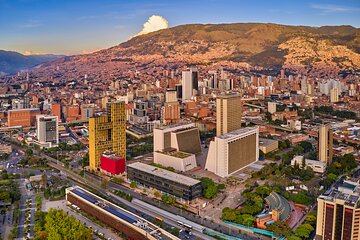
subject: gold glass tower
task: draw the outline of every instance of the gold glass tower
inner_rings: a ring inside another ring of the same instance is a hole
[[[118,156],[126,158],[126,117],[125,102],[112,102],[107,104],[107,115],[93,118],[89,118],[89,157],[90,169],[97,170],[100,166],[100,157],[104,151],[109,150],[115,152]]]
[[[218,136],[234,131],[241,128],[241,124],[242,108],[241,96],[237,94],[228,94],[222,95],[217,96],[216,103],[216,131]]]

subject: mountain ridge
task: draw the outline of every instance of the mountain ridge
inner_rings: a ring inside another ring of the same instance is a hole
[[[49,61],[51,61],[64,56],[64,55],[47,54],[35,55],[24,55],[20,53],[13,51],[0,50],[0,72],[9,73],[9,74],[13,74],[19,71],[29,69],[34,67],[39,64]]]
[[[128,67],[134,67],[133,63],[145,64],[150,63],[167,66],[171,65],[208,64],[225,61],[245,66],[249,65],[270,68],[297,68],[301,67],[330,68],[337,70],[347,69],[354,70],[360,69],[360,29],[349,25],[312,27],[306,26],[296,26],[267,23],[230,23],[228,24],[192,24],[182,25],[134,37],[127,41],[112,47],[89,54],[83,55],[76,55],[63,58],[39,66],[40,72],[53,71],[57,65],[62,69],[71,70],[72,74],[84,75],[90,72],[99,75],[105,68],[111,74],[115,73],[122,69],[126,69],[126,62]]]

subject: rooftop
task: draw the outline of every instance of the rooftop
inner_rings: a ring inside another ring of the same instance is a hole
[[[193,154],[186,153],[184,152],[164,149],[163,151],[157,151],[157,153],[160,153],[165,155],[172,156],[174,157],[183,159],[184,158],[190,157]]]
[[[136,163],[129,164],[128,167],[136,169],[140,171],[148,173],[168,180],[178,182],[184,184],[188,186],[192,186],[196,184],[200,183],[200,181],[190,178],[186,176],[182,175],[163,169],[149,165],[138,162],[134,162]]]
[[[259,138],[259,145],[262,146],[268,146],[273,144],[279,141],[276,140],[263,138]]]
[[[272,211],[272,210],[276,210],[280,212],[280,221],[284,221],[289,218],[291,211],[291,207],[288,201],[282,196],[275,192],[271,192],[269,196],[265,198],[265,199],[269,206],[269,210]]]
[[[240,97],[242,96],[236,93],[228,93],[230,94],[225,94],[217,95],[217,98],[224,98],[222,99],[226,98],[229,98]]]
[[[78,186],[67,189],[72,193],[76,195],[84,200],[101,208],[109,213],[115,217],[122,219],[122,220],[143,230],[154,237],[156,237],[160,234],[161,239],[170,240],[172,235],[166,232],[155,225],[128,211],[117,206],[94,194],[93,194]]]
[[[14,112],[27,110],[30,111],[40,111],[40,109],[38,108],[24,108],[20,109],[16,109],[8,110],[8,112]]]
[[[179,123],[178,123],[170,125],[166,125],[157,127],[156,129],[164,130],[167,129],[175,128],[183,126],[190,125],[191,125],[193,128],[194,124],[190,122],[181,122]]]
[[[338,188],[333,187],[333,188],[326,191],[326,192],[319,196],[319,198],[329,202],[335,202],[338,200],[344,201],[344,205],[350,206],[351,207],[360,208],[360,185],[358,180],[356,179],[351,179],[349,178],[343,182]]]
[[[218,138],[223,139],[227,139],[238,136],[239,135],[245,134],[249,132],[258,130],[258,127],[244,127],[246,128],[241,128],[237,130],[224,134],[220,136],[218,136]]]

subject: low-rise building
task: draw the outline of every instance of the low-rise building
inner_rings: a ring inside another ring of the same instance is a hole
[[[323,162],[315,160],[306,159],[305,160],[303,156],[296,156],[292,159],[291,163],[291,167],[292,166],[298,165],[302,169],[305,162],[305,167],[310,167],[314,172],[319,173],[324,173],[326,170],[327,164]]]
[[[126,210],[78,186],[76,186],[65,189],[66,199],[69,204],[78,208],[106,224],[112,228],[115,229],[123,234],[124,239],[149,240],[156,240],[160,239],[167,240],[177,240],[180,239],[162,229],[156,225]]]
[[[259,150],[266,154],[267,153],[278,150],[278,141],[276,140],[263,138],[259,138]]]
[[[163,166],[172,167],[177,171],[183,172],[188,171],[196,167],[197,165],[195,155],[179,151],[175,149],[169,148],[171,149],[166,149],[162,151],[158,151],[154,152],[154,161],[155,163],[163,165]]]
[[[149,165],[138,162],[127,165],[127,176],[130,181],[134,181],[147,187],[151,187],[156,189],[162,192],[176,197],[181,200],[190,201],[199,197],[201,197],[202,189],[200,181],[163,169]]]

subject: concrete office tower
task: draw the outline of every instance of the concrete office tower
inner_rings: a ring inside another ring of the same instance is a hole
[[[165,96],[165,102],[163,107],[162,108],[162,119],[163,123],[167,124],[172,123],[178,123],[180,120],[180,106],[178,101],[177,100],[177,94],[176,90],[167,90]]]
[[[183,71],[182,74],[182,100],[189,100],[193,97],[192,96],[197,94],[198,88],[198,73],[197,69],[191,69],[188,71]]]
[[[304,77],[301,81],[301,93],[302,95],[306,95],[308,92],[308,85],[306,77]]]
[[[116,153],[117,156],[126,158],[126,117],[125,102],[112,102],[107,104],[107,115],[93,118],[89,118],[89,153],[90,169],[97,170],[100,166],[100,156],[107,150],[109,150]]]
[[[216,103],[216,125],[217,137],[224,134],[241,128],[242,105],[241,96],[238,94],[226,94],[217,96]]]
[[[58,123],[58,117],[56,116],[36,115],[36,132],[37,138],[40,144],[40,146],[48,148],[57,146],[59,142]]]
[[[268,112],[272,114],[276,112],[276,104],[277,106],[276,102],[268,102]]]
[[[81,106],[81,119],[86,121],[87,120],[92,117],[93,117],[94,111],[94,105],[90,104],[86,105],[84,104],[82,105]]]
[[[320,195],[317,200],[317,222],[315,239],[320,240],[360,240],[360,235],[359,231],[360,225],[360,194],[359,181],[351,179],[346,179],[344,183],[337,188],[333,188]]]
[[[170,166],[174,168],[179,171],[187,171],[197,166],[196,162],[195,155],[201,152],[200,137],[198,128],[196,128],[194,123],[180,123],[172,125],[154,128],[154,162],[161,164],[165,166]]]
[[[253,163],[258,160],[259,154],[259,127],[248,127],[246,128],[242,128],[220,136],[215,137],[215,139],[210,142],[209,150],[206,162],[205,169],[212,172],[221,177],[226,177],[236,172]]]
[[[201,152],[200,137],[198,128],[196,128],[194,123],[180,123],[172,125],[154,128],[154,151],[161,151],[165,149],[172,148],[178,151],[187,152],[187,153],[196,154]]]
[[[217,71],[210,71],[208,72],[210,76],[209,79],[209,86],[207,87],[214,89],[218,88],[218,80]]]
[[[59,122],[63,121],[61,119],[61,104],[59,103],[52,103],[51,106],[51,111],[53,116],[57,116],[58,118],[58,122]]]
[[[333,87],[330,91],[330,102],[332,103],[339,102],[339,90],[336,86],[334,89]]]
[[[166,92],[165,97],[165,101],[169,103],[170,102],[177,102],[177,94],[176,90],[169,90],[167,91]]]
[[[319,161],[325,162],[328,164],[332,163],[333,153],[333,134],[332,129],[328,126],[330,125],[323,125],[319,127],[318,138],[318,155]]]

